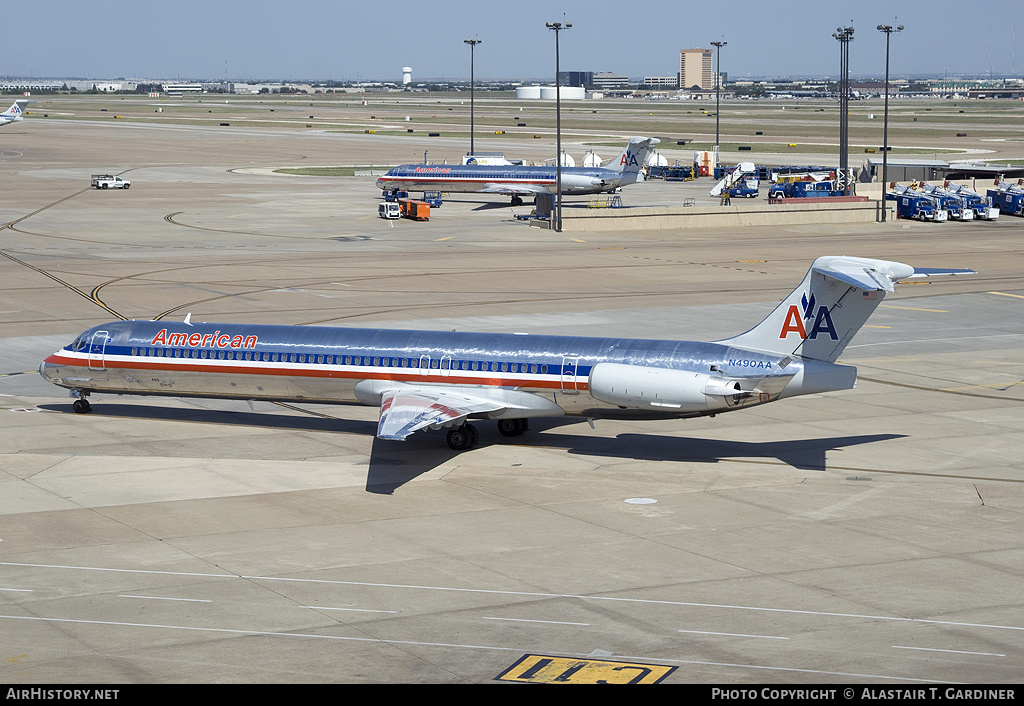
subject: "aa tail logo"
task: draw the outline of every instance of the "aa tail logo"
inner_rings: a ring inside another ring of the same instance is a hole
[[[801,297],[802,315],[799,307],[795,304],[790,306],[780,333],[779,339],[785,339],[792,333],[798,334],[800,338],[804,340],[817,338],[819,334],[827,333],[831,340],[838,340],[838,336],[828,307],[824,305],[818,306],[815,315],[815,298],[812,292],[809,298],[806,294]],[[809,322],[813,314],[814,320],[809,333],[804,320]]]
[[[627,150],[622,155],[620,159],[620,166],[640,166],[636,157],[631,151]]]

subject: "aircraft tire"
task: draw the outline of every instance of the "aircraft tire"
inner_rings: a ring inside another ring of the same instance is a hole
[[[471,447],[474,437],[473,429],[468,424],[458,427],[454,427],[447,432],[446,440],[450,448],[455,451],[463,451],[467,450]]]
[[[524,418],[519,418],[515,419],[500,419],[497,424],[499,432],[504,436],[509,437],[517,436],[523,434],[528,428],[528,420]]]
[[[79,414],[83,414],[91,412],[91,407],[90,403],[86,400],[81,398],[74,401],[73,406],[74,411]]]

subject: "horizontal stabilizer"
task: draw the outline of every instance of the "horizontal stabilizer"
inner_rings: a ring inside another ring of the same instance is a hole
[[[926,268],[914,268],[914,273],[905,279],[948,275],[952,276],[959,275],[969,275],[978,274],[975,270],[967,269],[927,268]]]
[[[882,290],[893,293],[896,281],[911,276],[915,269],[902,263],[844,257],[831,257],[817,259],[811,269],[831,278],[863,290],[872,291]]]
[[[738,347],[782,356],[793,355],[831,362],[835,361],[887,293],[893,292],[897,281],[928,276],[975,274],[971,269],[917,268],[898,262],[843,256],[824,256],[816,259],[801,284],[760,324],[751,330],[723,342]]]

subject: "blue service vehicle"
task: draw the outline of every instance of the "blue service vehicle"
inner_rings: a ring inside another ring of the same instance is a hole
[[[975,192],[962,185],[946,183],[946,188],[951,192],[961,197],[965,201],[966,207],[974,211],[975,219],[994,220],[998,218],[1000,213],[998,207],[993,206],[990,199]]]
[[[906,219],[914,219],[923,221],[942,222],[948,220],[948,212],[940,206],[937,198],[904,186],[897,185],[894,191],[886,194],[886,200],[892,200],[896,202],[897,218]]]
[[[993,205],[997,207],[1001,213],[1020,216],[1024,216],[1024,188],[1019,183],[1015,185],[1000,181],[995,188],[989,189],[987,194]]]
[[[968,207],[964,198],[944,188],[929,184],[921,183],[921,190],[925,193],[937,199],[941,208],[945,209],[948,213],[949,218],[963,221],[970,220],[974,220],[975,214],[974,210]]]
[[[734,168],[727,170],[722,178],[710,191],[710,196],[755,198],[758,194],[759,180],[757,169],[753,163],[744,162],[739,164]]]
[[[768,196],[773,199],[786,198],[815,198],[844,196],[843,191],[838,188],[835,179],[815,181],[779,181],[771,185]]]
[[[443,202],[442,197],[442,192],[438,191],[428,191],[424,192],[422,201],[426,202],[432,207],[436,208],[442,206]]]
[[[759,180],[755,177],[742,179],[742,180],[727,189],[729,197],[735,197],[754,198],[758,196],[759,190]]]
[[[663,171],[663,177],[665,181],[690,181],[697,177],[697,170],[692,166],[675,165],[662,167]]]

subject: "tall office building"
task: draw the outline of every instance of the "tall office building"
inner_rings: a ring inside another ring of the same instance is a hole
[[[711,49],[694,48],[681,50],[680,55],[679,88],[686,89],[696,86],[704,90],[712,90],[714,86],[712,59],[713,54]]]

